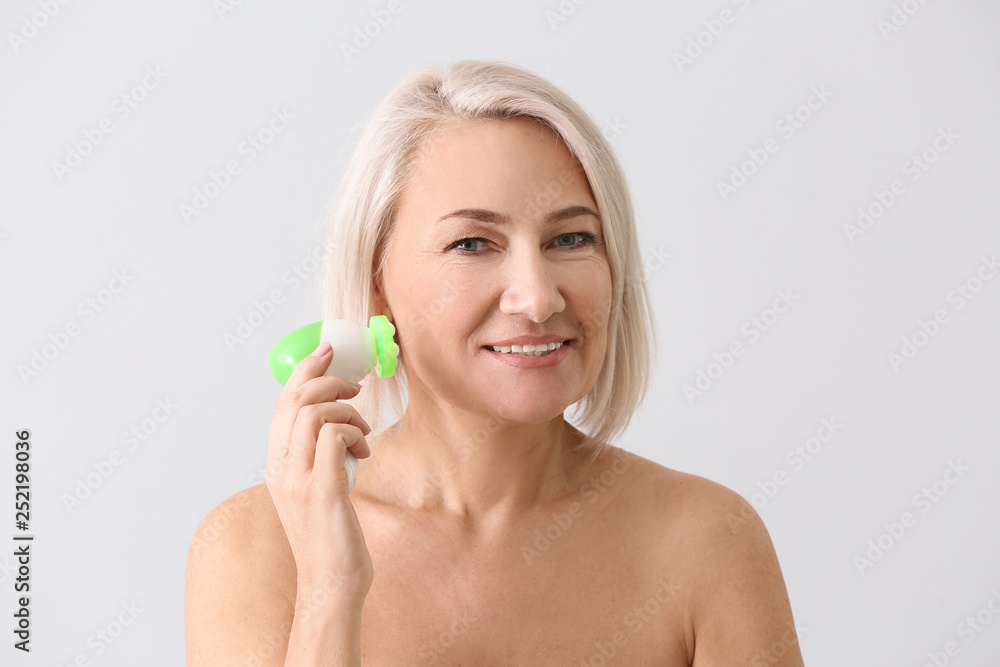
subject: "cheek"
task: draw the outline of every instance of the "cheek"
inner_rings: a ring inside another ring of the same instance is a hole
[[[606,332],[612,305],[612,293],[610,269],[606,262],[602,261],[587,265],[587,271],[578,271],[572,284],[572,293],[576,314],[588,346],[597,343],[603,343],[606,339]]]
[[[471,325],[465,321],[473,319],[476,288],[475,284],[457,279],[456,275],[411,272],[403,283],[404,287],[399,293],[397,313],[402,345],[413,350],[427,350],[437,355],[442,348],[453,349],[455,338],[467,333]]]

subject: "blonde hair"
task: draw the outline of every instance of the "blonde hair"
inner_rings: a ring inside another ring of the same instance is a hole
[[[363,131],[333,202],[320,284],[321,310],[323,319],[348,319],[366,324],[375,313],[375,284],[381,284],[381,274],[392,232],[394,214],[415,160],[438,127],[456,122],[524,117],[540,122],[557,133],[585,172],[602,220],[602,233],[612,278],[611,304],[602,304],[598,312],[610,309],[607,322],[591,320],[590,326],[607,326],[607,354],[593,389],[573,407],[572,425],[585,436],[578,448],[595,460],[625,429],[647,392],[656,357],[653,312],[645,283],[632,204],[623,173],[612,148],[588,114],[576,102],[543,78],[513,64],[492,60],[466,60],[441,67],[427,66],[405,77],[378,106]],[[388,397],[394,421],[403,415],[406,372],[405,349],[394,377],[382,379],[371,377],[360,394],[350,401],[377,433],[388,421],[382,411]]]

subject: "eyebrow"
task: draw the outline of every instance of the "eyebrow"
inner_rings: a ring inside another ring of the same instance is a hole
[[[482,222],[502,225],[510,223],[510,218],[503,214],[483,209],[470,208],[456,210],[439,218],[435,224],[450,218],[464,218],[476,220]],[[600,221],[600,216],[587,206],[575,205],[550,212],[544,220],[545,224],[553,224],[566,219],[584,215],[592,215]]]

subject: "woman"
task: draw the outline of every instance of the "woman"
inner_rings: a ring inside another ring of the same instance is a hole
[[[384,313],[396,327],[402,357],[394,379],[368,379],[364,388],[323,374],[335,352],[322,348],[299,364],[278,398],[270,435],[266,482],[234,495],[208,514],[193,542],[187,571],[186,624],[188,665],[679,665],[802,665],[787,594],[773,546],[759,517],[739,495],[706,479],[672,470],[611,445],[642,400],[653,364],[651,307],[638,269],[640,257],[632,209],[620,167],[597,127],[578,105],[541,78],[505,62],[465,61],[444,69],[424,68],[403,81],[380,106],[364,132],[338,194],[330,238],[335,255],[324,264],[325,316],[362,322]],[[345,449],[362,459],[356,486],[348,496]],[[382,429],[382,410],[387,398],[401,419]],[[563,416],[571,406],[578,411],[575,428]]]

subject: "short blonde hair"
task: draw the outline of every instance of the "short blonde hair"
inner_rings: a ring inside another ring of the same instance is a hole
[[[583,108],[545,79],[516,65],[496,60],[466,60],[441,67],[427,66],[405,77],[377,107],[361,135],[333,202],[321,279],[321,311],[324,319],[348,319],[366,324],[375,311],[375,284],[380,285],[395,213],[414,162],[437,128],[456,122],[524,117],[540,122],[557,133],[585,172],[602,220],[602,233],[612,278],[612,292],[608,322],[591,320],[590,326],[607,326],[607,354],[593,389],[572,407],[578,413],[567,420],[585,436],[579,448],[595,460],[625,429],[647,393],[656,356],[653,312],[645,281],[631,200],[623,172],[609,143]],[[369,380],[360,394],[350,401],[377,433],[388,422],[383,410],[388,397],[393,413],[388,419],[394,421],[403,415],[406,368],[404,349],[394,377]],[[396,331],[405,340],[405,331]]]

